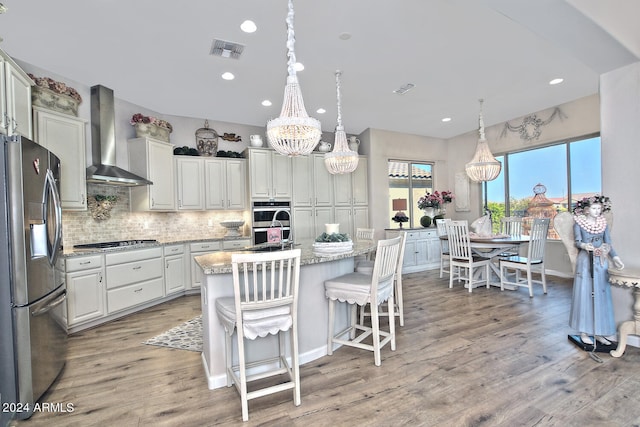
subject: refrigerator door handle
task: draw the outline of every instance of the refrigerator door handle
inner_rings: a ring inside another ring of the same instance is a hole
[[[33,311],[31,315],[35,317],[43,314],[51,310],[62,303],[66,300],[66,290],[63,290],[61,294],[54,299],[53,301],[49,302],[43,307]]]
[[[49,209],[48,199],[50,193],[51,195],[54,214],[55,229],[53,243],[48,252],[49,261],[52,266],[56,264],[59,254],[62,236],[62,214],[60,197],[53,172],[48,168],[46,174],[44,199],[45,213],[45,218],[49,218],[49,212],[45,211]]]

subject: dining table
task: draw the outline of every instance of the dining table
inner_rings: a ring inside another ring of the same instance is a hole
[[[519,248],[522,244],[527,244],[530,240],[529,235],[517,235],[495,234],[488,236],[482,236],[474,233],[469,235],[470,247],[473,253],[482,257],[494,260],[502,253],[510,249]],[[500,287],[500,271],[499,261],[490,263],[491,270],[497,278],[497,280],[490,280],[490,285]],[[514,290],[517,287],[505,285],[505,289]],[[448,235],[439,236],[441,240],[448,240]],[[481,270],[478,274],[482,274]]]

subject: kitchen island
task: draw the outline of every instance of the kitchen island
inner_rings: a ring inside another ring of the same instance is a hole
[[[298,333],[300,364],[306,363],[321,357],[327,354],[328,315],[328,305],[324,289],[324,281],[350,272],[354,271],[354,256],[370,253],[376,246],[369,242],[354,243],[353,251],[345,254],[316,256],[310,243],[301,245],[302,252],[301,259],[298,311]],[[203,318],[203,347],[202,358],[209,390],[226,386],[226,379],[224,353],[225,349],[224,327],[218,321],[215,308],[215,300],[220,297],[233,296],[233,284],[231,262],[231,257],[234,252],[217,252],[195,257],[195,261],[202,269],[205,276],[201,291],[201,302]],[[277,341],[274,335],[267,338],[250,342],[247,347],[249,361],[277,352]],[[336,313],[336,328],[341,329],[347,326],[347,306]]]

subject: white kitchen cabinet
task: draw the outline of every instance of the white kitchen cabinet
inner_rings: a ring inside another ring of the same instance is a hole
[[[103,258],[102,254],[70,258],[65,260],[66,267],[67,307],[67,325],[72,326],[103,317],[106,311],[105,304],[105,291],[104,280],[105,276]]]
[[[292,203],[293,207],[312,207],[314,203],[313,166],[313,157],[309,156],[299,156],[292,159]]]
[[[333,206],[333,176],[328,171],[324,163],[324,154],[313,154],[309,156],[300,156],[292,158],[292,202],[294,207],[311,206]]]
[[[249,173],[250,193],[252,198],[259,199],[291,199],[292,195],[291,185],[292,167],[291,158],[279,154],[273,150],[257,148],[249,148]]]
[[[87,209],[86,182],[86,157],[85,153],[86,127],[87,121],[73,116],[54,112],[36,107],[33,107],[34,121],[34,133],[36,142],[54,153],[61,160],[61,183],[60,196],[63,209],[81,211]]]
[[[406,229],[407,235],[403,266],[403,272],[408,273],[440,268],[440,244],[436,229]],[[392,230],[386,230],[386,238],[393,238],[398,236],[400,229],[394,229]]]
[[[0,133],[8,135],[21,135],[33,140],[32,127],[32,112],[31,87],[34,83],[28,76],[5,52],[0,49]]]
[[[242,159],[206,159],[204,163],[205,169],[205,207],[209,210],[223,209],[230,210],[243,210],[247,208],[246,185],[246,160]]]
[[[109,314],[116,312],[160,298],[164,297],[164,270],[162,260],[162,247],[151,248],[105,254],[106,272],[107,304],[107,310]]]
[[[130,189],[132,211],[176,211],[176,191],[173,152],[174,145],[149,138],[135,138],[128,140],[129,171],[152,181],[153,185],[138,186]]]
[[[169,295],[176,292],[181,291],[185,289],[188,277],[186,273],[187,263],[183,244],[176,244],[163,247],[165,270],[165,295]]]
[[[191,263],[191,276],[190,289],[200,289],[203,278],[203,274],[202,270],[195,260],[194,257],[221,250],[222,245],[220,241],[206,241],[204,242],[191,243],[189,246],[190,251],[189,251]]]
[[[203,158],[191,156],[175,156],[175,164],[177,195],[177,210],[203,210],[205,207],[205,166]]]
[[[334,199],[335,206],[368,206],[368,186],[367,182],[368,168],[367,158],[360,156],[357,169],[353,173],[333,175]]]

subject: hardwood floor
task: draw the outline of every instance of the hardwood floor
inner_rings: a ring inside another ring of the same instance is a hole
[[[240,400],[234,387],[208,391],[199,353],[144,345],[140,343],[201,313],[199,296],[184,297],[70,337],[69,358],[64,372],[41,402],[73,404],[73,413],[36,413],[30,420],[13,424],[23,427],[52,426],[211,426],[215,425],[318,426],[362,425],[367,426],[415,425],[426,426],[627,426],[640,425],[640,349],[630,346],[619,360],[600,352],[604,364],[597,363],[567,340],[571,281],[551,277],[546,297],[538,286],[532,300],[525,289],[513,291],[480,288],[469,294],[460,284],[449,290],[447,279],[439,279],[437,271],[404,275],[405,326],[397,329],[397,350],[382,349],[382,367],[374,367],[372,353],[347,347],[301,367],[302,406],[294,407],[290,391],[250,401],[248,423],[241,422]]]

